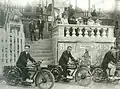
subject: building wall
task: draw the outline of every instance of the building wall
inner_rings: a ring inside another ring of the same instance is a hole
[[[67,46],[72,46],[72,54],[75,59],[81,58],[83,55],[85,51],[85,49],[89,50],[89,54],[91,57],[91,59],[92,65],[96,65],[94,64],[99,65],[100,65],[106,52],[109,51],[110,47],[115,44],[113,43],[106,42],[108,43],[104,42],[97,43],[95,42],[58,42],[58,46],[57,53],[58,51],[57,60],[59,60],[62,54],[62,52],[66,50],[67,48]]]

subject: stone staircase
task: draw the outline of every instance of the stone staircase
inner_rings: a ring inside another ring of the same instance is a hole
[[[29,41],[26,41],[26,44],[30,44],[31,48],[31,49],[30,53],[33,58],[37,61],[41,61],[42,59],[42,62],[43,60],[42,65],[45,65],[46,67],[46,65],[54,63],[52,49],[52,44],[50,40],[51,39],[45,39],[41,40],[41,39],[37,41],[34,41],[33,43]]]

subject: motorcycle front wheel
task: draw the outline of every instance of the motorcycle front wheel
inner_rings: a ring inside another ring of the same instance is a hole
[[[89,69],[85,68],[80,68],[82,69],[78,69],[75,74],[75,81],[81,86],[87,86],[91,84],[92,83],[92,79]]]
[[[44,69],[40,71],[36,76],[35,82],[37,87],[40,89],[51,89],[53,87],[54,83],[54,78],[53,74],[48,70]]]

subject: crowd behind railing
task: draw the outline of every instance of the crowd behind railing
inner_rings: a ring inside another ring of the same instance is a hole
[[[102,21],[100,19],[96,18],[97,19],[92,19],[92,17],[89,17],[85,19],[85,18],[80,17],[76,18],[73,16],[68,20],[67,16],[65,14],[62,19],[61,17],[60,19],[59,15],[58,15],[55,21],[56,24],[71,24],[84,25],[101,25]]]
[[[113,25],[113,21],[112,14],[107,12],[106,13],[101,11],[100,13],[100,11],[96,11],[96,9],[94,9],[91,11],[87,11],[86,10],[84,14],[80,14],[83,12],[84,12],[84,11],[79,9],[77,12],[77,9],[73,9],[72,6],[68,6],[70,7],[65,7],[63,13],[58,14],[55,18],[54,24],[56,25],[57,24],[70,24],[85,25]]]

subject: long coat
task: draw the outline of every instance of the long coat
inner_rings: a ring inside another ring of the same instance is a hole
[[[39,19],[37,22],[37,28],[40,29],[41,27],[41,21]]]
[[[108,69],[108,65],[111,61],[112,62],[116,64],[117,62],[115,58],[111,52],[110,51],[105,54],[105,55],[101,66],[106,69],[107,67]]]
[[[16,64],[17,66],[22,68],[26,67],[28,59],[32,62],[35,62],[35,60],[31,57],[29,53],[27,55],[25,51],[24,51],[22,52],[21,52]]]
[[[69,60],[70,57],[72,61],[76,61],[75,60],[69,51],[69,54],[67,50],[65,50],[62,54],[59,61],[60,66],[61,65],[65,64],[66,66]]]
[[[29,31],[31,32],[35,32],[35,23],[31,24],[33,23],[29,23]]]

